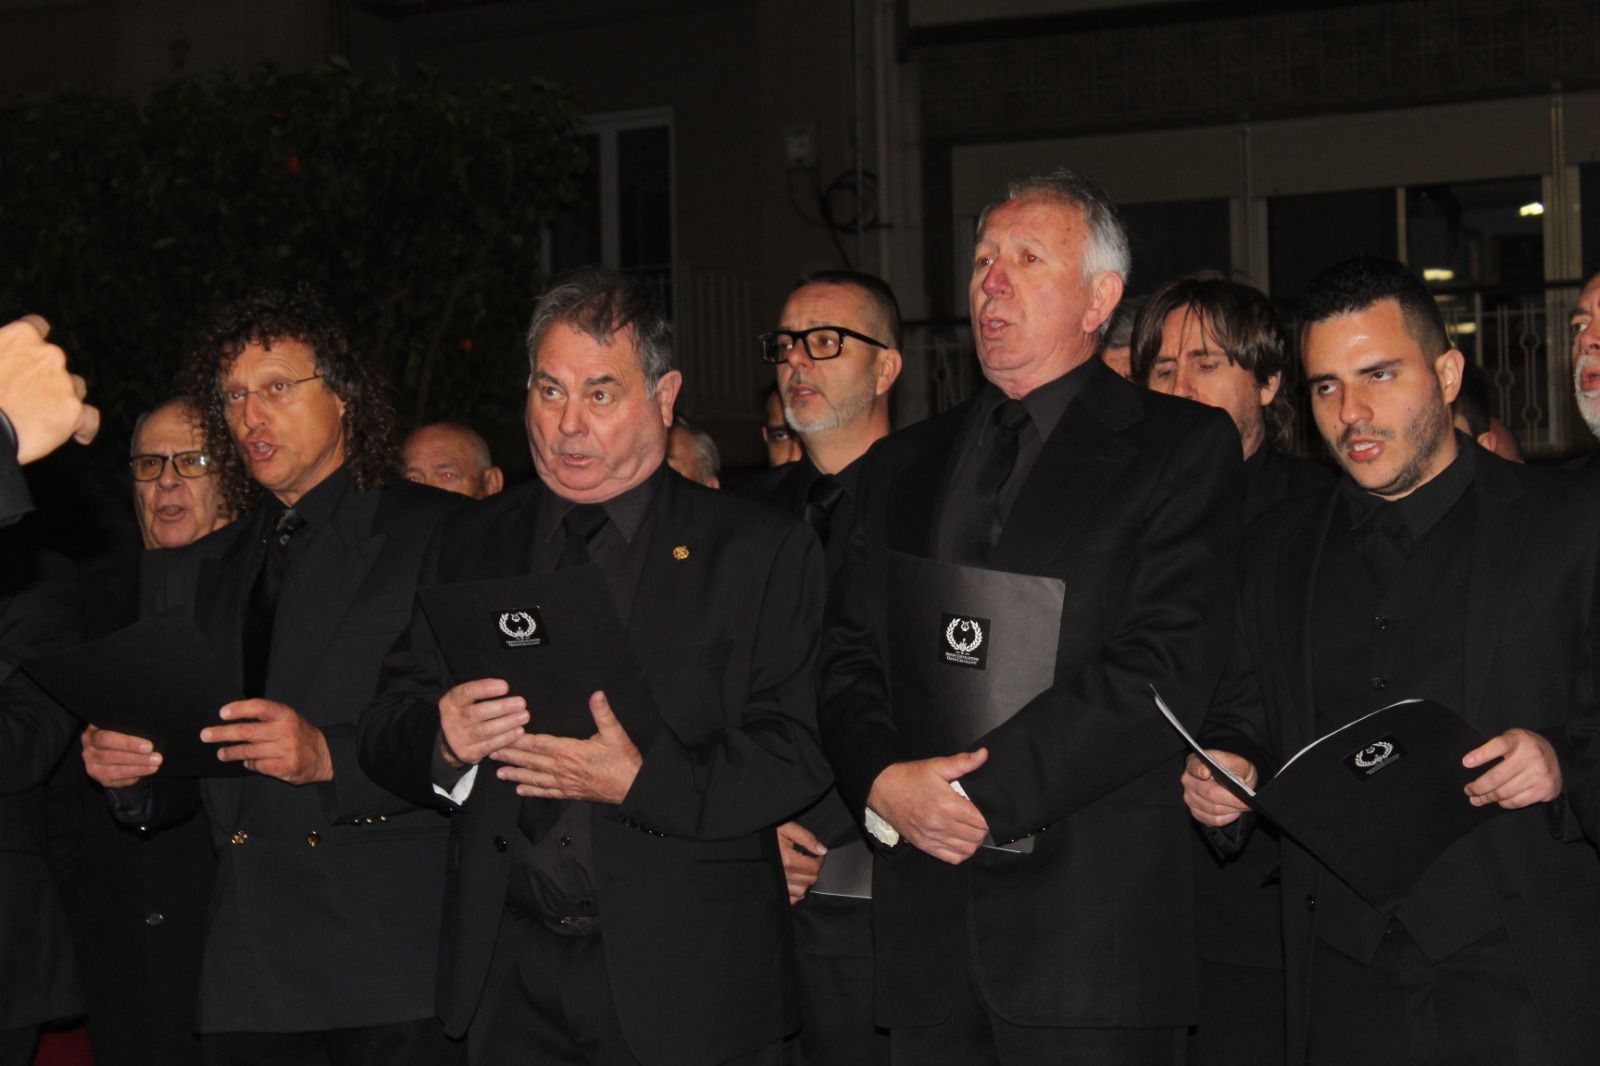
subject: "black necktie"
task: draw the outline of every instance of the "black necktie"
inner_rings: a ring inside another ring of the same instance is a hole
[[[267,539],[267,548],[260,572],[252,589],[245,617],[242,646],[244,692],[247,697],[260,697],[264,691],[277,605],[283,582],[290,560],[290,548],[293,538],[306,524],[306,519],[290,507],[280,515]]]
[[[829,540],[833,511],[845,492],[843,487],[833,475],[822,474],[809,486],[803,519],[815,532],[820,541],[826,546]]]
[[[557,570],[590,562],[589,544],[609,520],[602,504],[577,504],[562,518],[562,525],[565,536],[564,544],[556,565]]]
[[[1020,431],[1030,420],[1026,407],[1019,400],[1007,399],[995,408],[985,429],[988,436],[976,481],[976,491],[964,509],[964,517],[956,543],[957,561],[986,565],[992,549],[998,541],[1002,525],[1001,503],[1002,492],[1012,477],[1018,456]]]

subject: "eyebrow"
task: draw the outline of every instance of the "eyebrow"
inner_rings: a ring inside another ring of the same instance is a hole
[[[605,374],[585,379],[584,386],[610,385],[621,384],[620,379],[613,375],[609,374]]]
[[[1378,370],[1392,369],[1403,364],[1405,360],[1398,358],[1392,358],[1358,366],[1353,372],[1352,377],[1360,377]],[[1331,373],[1309,376],[1306,380],[1306,384],[1311,385],[1326,381],[1338,381],[1338,375]]]

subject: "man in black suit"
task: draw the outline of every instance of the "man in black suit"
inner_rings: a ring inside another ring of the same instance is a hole
[[[421,557],[437,521],[462,499],[399,480],[392,416],[378,369],[352,351],[341,328],[314,293],[259,292],[219,311],[194,352],[186,375],[230,504],[242,519],[192,546],[159,554],[150,612],[192,614],[244,697],[219,709],[220,722],[201,731],[223,762],[242,762],[246,775],[203,779],[199,786],[219,863],[203,962],[198,1021],[207,1063],[448,1063],[460,1054],[432,1017],[434,967],[448,825],[435,811],[417,809],[371,781],[355,759],[355,719],[374,691],[382,657],[408,619]],[[150,777],[161,761],[141,739],[90,728],[84,739],[86,768],[99,783],[118,790],[119,817],[135,824],[161,825],[186,815],[197,798],[192,782]]]
[[[775,331],[760,336],[763,358],[774,365],[786,420],[805,443],[800,460],[768,469],[738,487],[811,524],[823,544],[830,581],[843,564],[863,455],[890,432],[889,396],[902,367],[900,311],[892,289],[878,277],[853,271],[831,270],[809,275],[788,295]],[[888,1042],[872,1021],[870,897],[851,874],[871,863],[858,823],[835,790],[779,830],[780,846],[793,904],[800,979],[802,1028],[792,1047],[797,1064],[868,1065],[886,1059]],[[830,874],[811,898],[804,897],[825,870]]]
[[[1600,856],[1600,804],[1592,739],[1600,726],[1593,633],[1600,568],[1600,496],[1588,474],[1534,469],[1500,460],[1452,429],[1450,409],[1465,359],[1448,345],[1441,317],[1425,285],[1396,261],[1362,257],[1330,267],[1306,290],[1302,353],[1316,426],[1345,474],[1335,489],[1277,507],[1247,534],[1235,662],[1202,736],[1249,783],[1261,779],[1316,737],[1395,699],[1425,697],[1450,706],[1490,740],[1465,755],[1463,766],[1476,772],[1459,802],[1507,809],[1442,852],[1390,918],[1376,909],[1287,837],[1282,865],[1289,1063],[1592,1063],[1600,1053],[1600,1023],[1591,1005],[1600,977]],[[1241,804],[1192,757],[1182,778],[1187,805],[1222,845],[1235,846],[1248,827]]]
[[[526,418],[537,479],[484,502],[441,526],[423,581],[444,584],[541,574],[593,560],[660,718],[650,735],[631,736],[617,718],[642,711],[595,690],[587,699],[595,733],[583,740],[524,731],[543,714],[536,692],[509,694],[505,679],[454,677],[421,612],[385,667],[382,691],[361,720],[362,759],[368,770],[402,795],[455,809],[439,1006],[449,1032],[468,1032],[471,1061],[624,1064],[776,1063],[782,1037],[796,1027],[785,887],[774,827],[823,793],[829,776],[815,738],[813,673],[822,601],[821,554],[810,531],[760,505],[684,481],[663,463],[680,374],[671,368],[668,329],[645,289],[625,276],[592,269],[554,288],[538,303],[528,335],[531,373]],[[549,647],[522,647],[513,654],[563,654],[558,633]]]
[[[1332,484],[1333,476],[1327,468],[1287,452],[1293,438],[1293,408],[1289,398],[1286,338],[1272,302],[1257,289],[1207,272],[1164,283],[1142,306],[1133,329],[1132,378],[1153,389],[1220,408],[1234,421],[1242,446],[1245,470],[1242,519],[1246,525],[1280,501],[1316,492]],[[1244,1060],[1266,1066],[1283,1061],[1283,975],[1277,841],[1273,833],[1258,833],[1243,852],[1221,860],[1198,832],[1195,836],[1196,942],[1199,969],[1200,1021],[1188,1040],[1187,1060],[1193,1066]]]
[[[1065,171],[1019,182],[981,218],[970,289],[973,326],[987,386],[954,411],[890,436],[869,454],[854,544],[831,594],[823,662],[823,742],[848,803],[892,852],[878,858],[873,888],[877,1021],[891,1028],[893,1061],[906,1063],[1177,1062],[1194,1012],[1189,833],[1169,776],[1181,763],[1175,737],[1149,706],[1150,682],[1206,703],[1221,672],[1227,638],[1215,624],[1232,586],[1239,438],[1219,412],[1138,389],[1095,358],[1099,331],[1119,300],[1128,267],[1127,239],[1104,191],[1078,175]],[[1066,590],[1051,685],[963,752],[921,751],[907,734],[921,708],[897,704],[883,649],[887,634],[904,620],[887,616],[886,549],[996,570],[1062,579]],[[978,847],[987,835],[1002,844],[1033,834],[1031,855]]]

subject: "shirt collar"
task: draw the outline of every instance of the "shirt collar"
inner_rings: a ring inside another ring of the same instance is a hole
[[[633,542],[643,524],[668,469],[663,461],[658,468],[642,482],[618,495],[600,502],[610,522],[629,544]],[[556,533],[565,517],[578,503],[550,491],[545,506],[541,508],[536,534],[540,543],[549,541]]]
[[[301,516],[307,526],[319,526],[330,521],[345,493],[354,482],[346,466],[342,465],[300,497],[293,507],[296,513]],[[274,494],[267,492],[264,496],[264,509],[268,517],[275,521],[277,516],[289,509]]]
[[[1037,387],[1022,397],[1020,401],[1028,413],[1030,421],[1037,432],[1040,440],[1048,439],[1073,401],[1081,392],[1093,371],[1091,365],[1098,360],[1089,359],[1059,377]],[[991,382],[985,386],[980,413],[986,424],[994,409],[1008,398]]]
[[[1401,499],[1391,502],[1363,489],[1346,474],[1341,480],[1341,490],[1349,505],[1353,528],[1360,527],[1385,507],[1393,508],[1403,521],[1414,542],[1421,540],[1459,501],[1473,481],[1476,472],[1475,443],[1457,431],[1456,438],[1458,455],[1445,469]]]

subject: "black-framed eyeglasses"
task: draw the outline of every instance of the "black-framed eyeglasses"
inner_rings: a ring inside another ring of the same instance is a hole
[[[263,402],[276,406],[280,406],[288,403],[296,386],[323,377],[319,372],[296,380],[279,379],[270,381],[258,389],[233,388],[220,390],[226,404],[230,407],[241,407],[249,395],[257,395]]]
[[[763,333],[758,337],[764,361],[775,364],[785,363],[797,344],[801,345],[811,360],[820,361],[840,357],[845,339],[850,338],[881,348],[888,348],[888,345],[856,331],[843,327],[827,325],[796,331],[776,331]]]
[[[171,455],[152,453],[132,455],[129,460],[129,468],[134,480],[141,482],[155,481],[161,477],[167,463],[171,461],[175,470],[180,477],[192,479],[206,476],[211,472],[209,454],[203,450],[190,450],[175,453]]]

